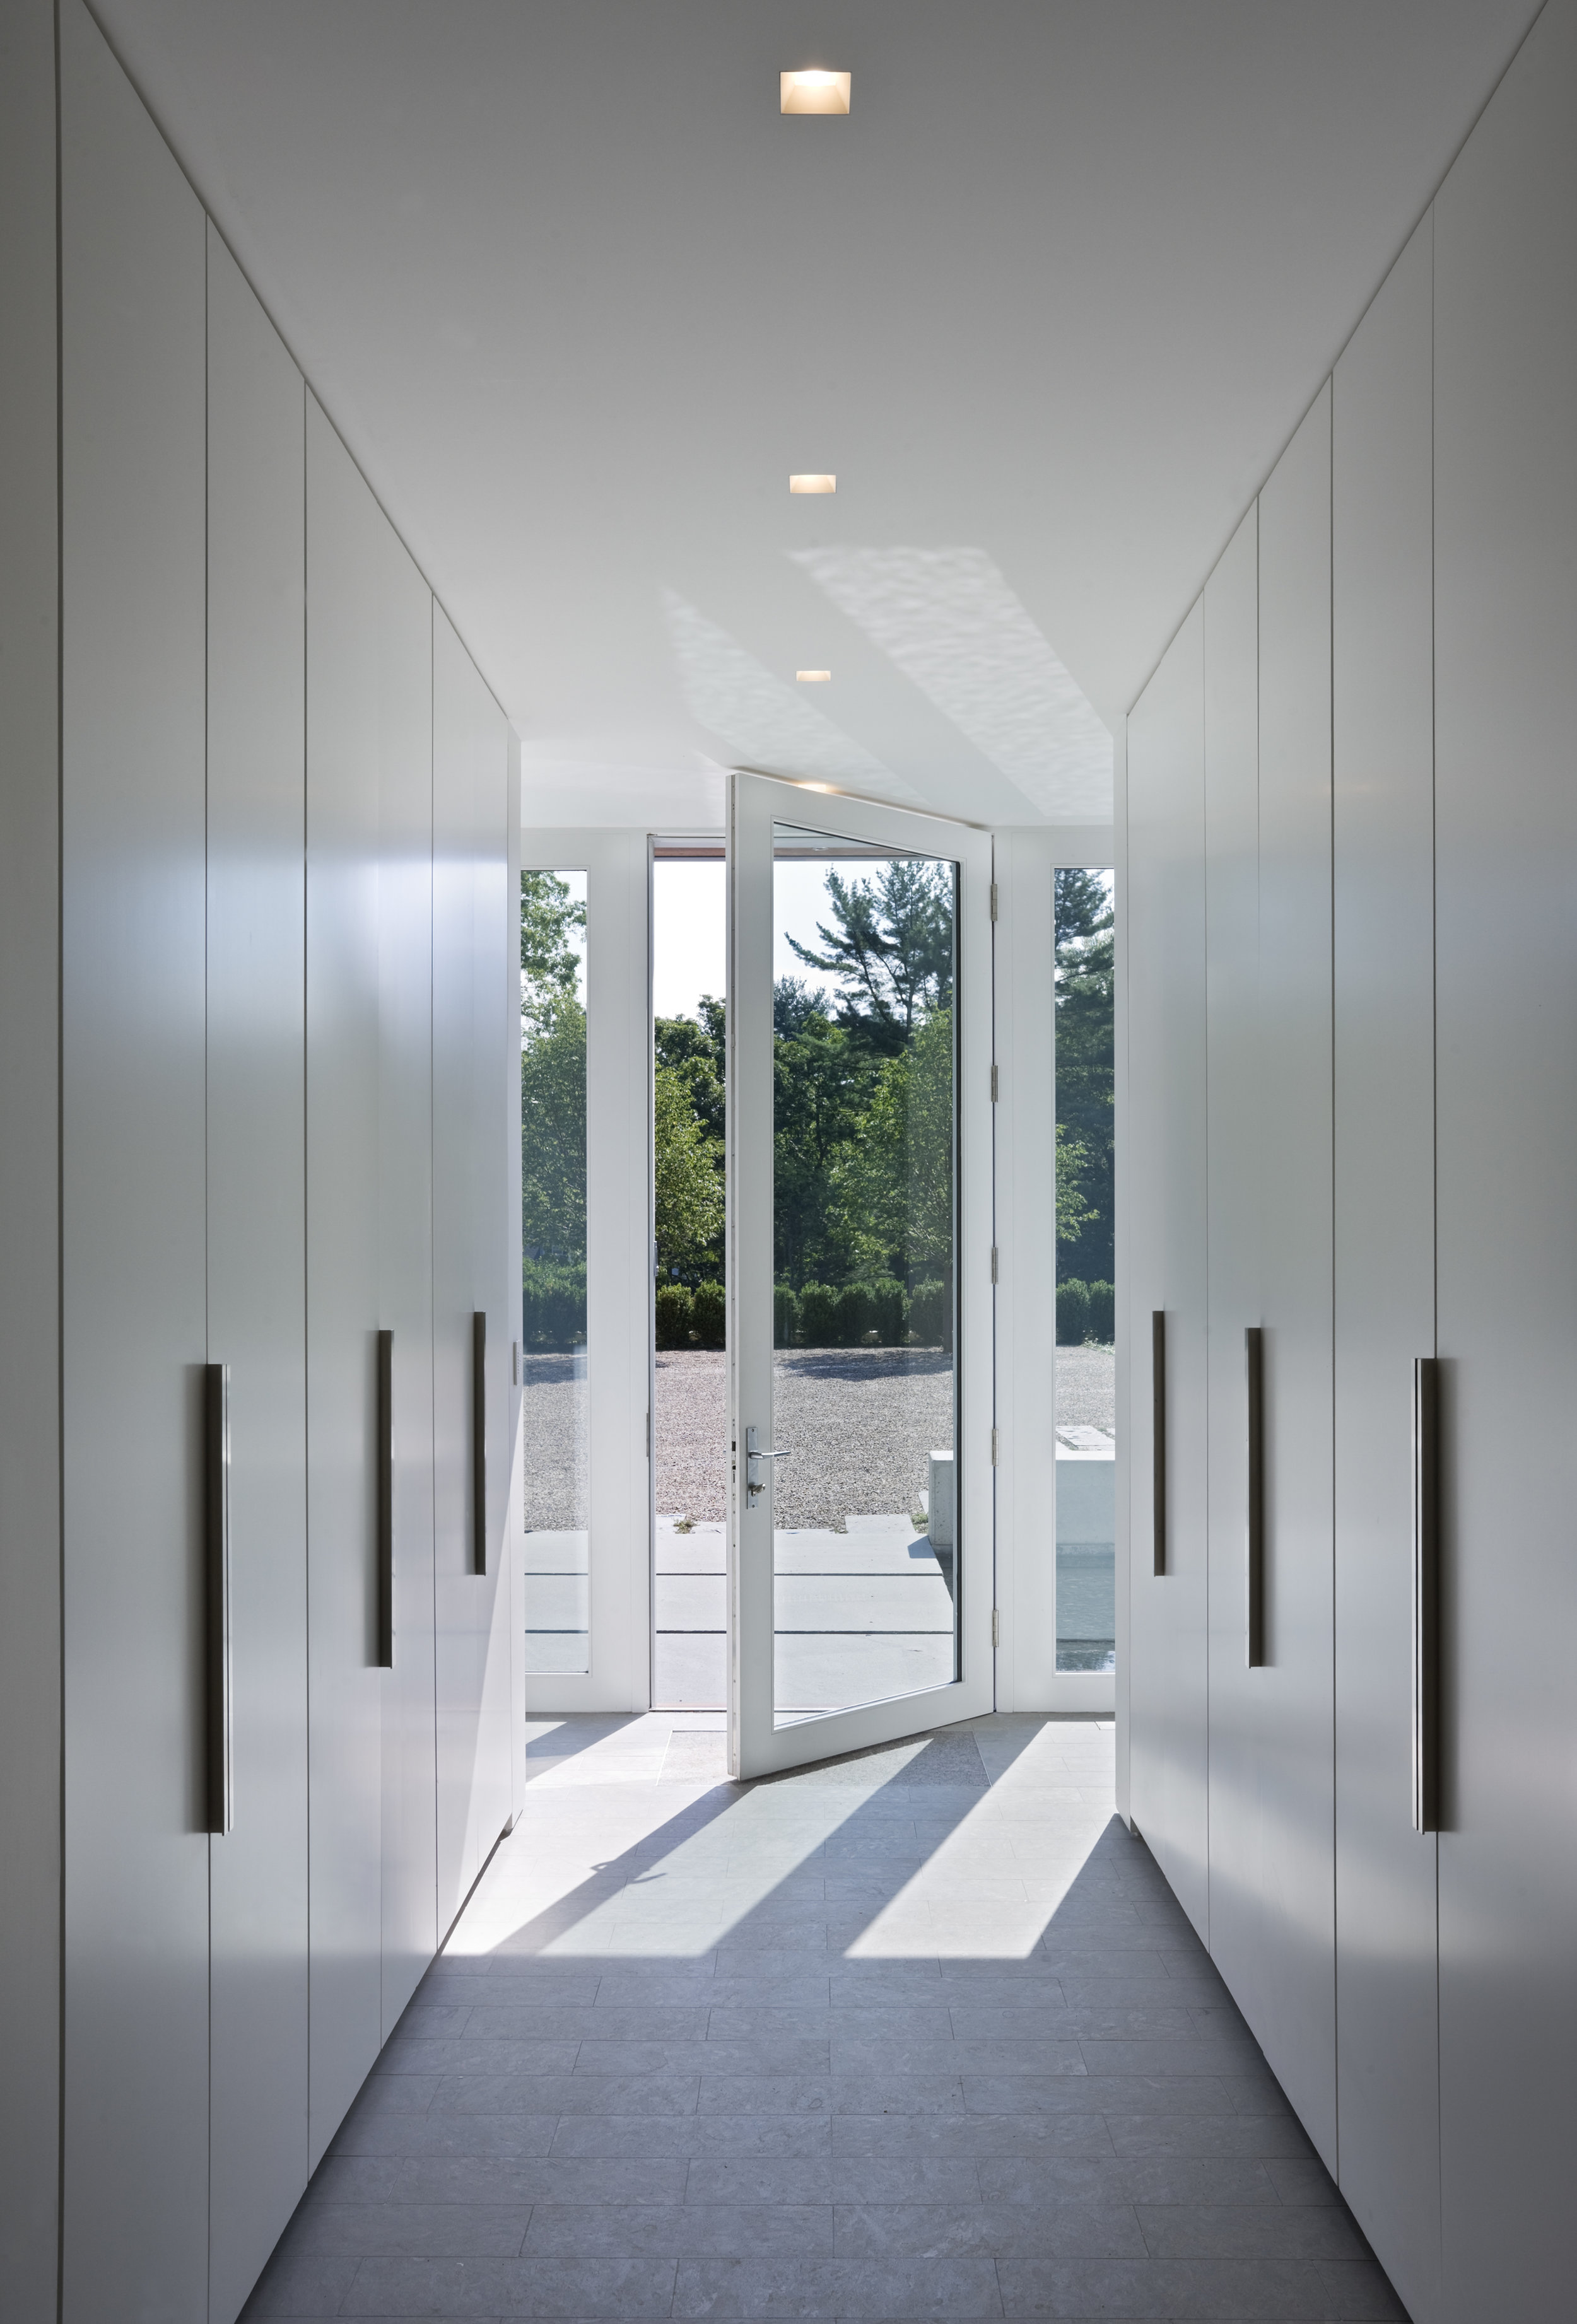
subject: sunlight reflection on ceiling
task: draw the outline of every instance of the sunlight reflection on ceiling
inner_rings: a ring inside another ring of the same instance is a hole
[[[840,729],[788,681],[779,678],[676,591],[663,590],[663,605],[686,704],[697,724],[724,742],[735,759],[765,770],[823,780],[906,806],[922,804],[919,792]]]
[[[991,559],[979,549],[822,547],[789,552],[844,614],[856,624],[971,742],[1047,816],[1056,821],[1107,822],[1113,814],[1113,747],[1111,735]]]

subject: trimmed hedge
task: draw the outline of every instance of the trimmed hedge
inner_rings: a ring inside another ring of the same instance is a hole
[[[586,1266],[555,1265],[545,1261],[526,1259],[522,1270],[522,1345],[530,1352],[568,1352],[585,1344],[586,1336]]]
[[[812,1281],[797,1293],[788,1284],[777,1284],[774,1295],[774,1344],[780,1349],[950,1344],[950,1305],[945,1285],[932,1282],[918,1286],[912,1296],[893,1277],[839,1287]]]
[[[1099,1281],[1088,1284],[1071,1277],[1056,1286],[1056,1341],[1059,1345],[1111,1344],[1114,1339],[1114,1288],[1110,1282]]]
[[[655,1296],[655,1333],[657,1348],[669,1351],[702,1347],[718,1349],[724,1345],[725,1318],[725,1297],[724,1287],[712,1280],[693,1287],[669,1281],[658,1285]]]

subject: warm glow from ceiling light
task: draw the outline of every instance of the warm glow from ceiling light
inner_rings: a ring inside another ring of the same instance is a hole
[[[847,115],[851,109],[852,73],[814,69],[780,72],[780,112],[784,115]]]
[[[825,669],[798,669],[795,676],[798,682],[826,682],[830,680],[831,671]]]
[[[826,783],[800,779],[795,779],[795,786],[811,791],[829,795],[837,795],[834,786]]]
[[[829,474],[792,474],[789,478],[788,489],[792,495],[832,494],[836,491],[836,475]]]

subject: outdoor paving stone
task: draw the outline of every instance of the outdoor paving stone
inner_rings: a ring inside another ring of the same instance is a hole
[[[363,2261],[338,2311],[346,2316],[479,2319],[524,2316],[571,2319],[665,2317],[671,2312],[677,2264],[667,2260],[595,2258],[568,2261],[537,2257],[528,2260],[374,2258]]]
[[[400,2201],[389,2204],[341,2204],[327,2201],[316,2204],[289,2230],[293,2247],[303,2253],[375,2255],[414,2254],[435,2257],[502,2256],[519,2253],[524,2237],[530,2207],[449,2204],[426,2205]]]

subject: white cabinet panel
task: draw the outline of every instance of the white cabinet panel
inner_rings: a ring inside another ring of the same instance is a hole
[[[308,1863],[305,1331],[304,893],[304,388],[300,376],[213,228],[208,229],[208,1352],[231,1370],[231,1603],[234,1830],[211,1842],[211,2317],[218,2324],[235,2317],[308,2180]]]
[[[506,730],[502,717],[443,613],[435,607],[433,633],[434,830],[434,1294],[433,1334],[436,1485],[435,1596],[437,1612],[438,1923],[447,1928],[510,1814],[511,1588],[499,1586],[504,1565],[504,1513],[509,1484],[510,1349],[520,1330],[519,1289],[508,1280],[511,1139],[518,1137],[518,971],[506,877],[508,826]],[[486,1314],[486,1574],[475,1572],[472,1459],[473,1314]]]
[[[1247,1668],[1247,1543],[1222,1535],[1212,1581],[1211,1789],[1211,1950],[1272,2066],[1328,2165],[1335,2163],[1333,1730],[1330,410],[1327,384],[1264,487],[1259,506],[1259,1165],[1265,1429],[1264,1665]],[[1240,1394],[1213,1416],[1213,1432],[1248,1431],[1246,1371]]]
[[[1131,1370],[1130,1811],[1173,1888],[1202,1934],[1207,1932],[1207,1642],[1205,1353],[1205,941],[1203,607],[1196,604],[1128,721],[1129,1135],[1131,1142],[1129,1318]],[[1154,1574],[1151,1316],[1166,1311],[1166,1574]]]
[[[66,1843],[63,2318],[92,2324],[106,2317],[202,2318],[208,2293],[208,1851],[200,1776],[202,1573],[198,1529],[198,1379],[205,1354],[204,1176],[204,217],[189,189],[78,0],[61,6],[62,409],[64,1602]]]
[[[380,800],[378,876],[379,1020],[377,1178],[381,1325],[393,1332],[393,1668],[383,1677],[382,2034],[387,2039],[437,1948],[433,1560],[432,1225],[432,602],[430,593],[387,521],[377,517],[380,588],[375,604],[378,677],[377,737]]]
[[[1411,1813],[1412,1536],[1411,1397],[1413,1359],[1434,1351],[1432,449],[1432,228],[1425,219],[1376,300],[1334,373],[1333,424],[1334,1320],[1337,2077],[1341,2185],[1416,2324],[1431,2324],[1440,2312],[1435,1840],[1414,1832]]]
[[[1577,299],[1572,254],[1577,247],[1577,10],[1560,0],[1542,15],[1443,188],[1435,207],[1435,469],[1439,1340],[1445,1378],[1444,1821],[1439,1842],[1441,2063],[1445,2311],[1462,2324],[1526,2324],[1570,2313],[1571,2096],[1577,2080],[1577,1788],[1572,1782],[1573,1639],[1577,1637],[1577,1232],[1573,1231],[1573,1157],[1577,1152]]]
[[[1206,916],[1208,1171],[1209,1563],[1211,1750],[1211,1928],[1231,1958],[1238,1902],[1222,1878],[1223,1859],[1214,1822],[1222,1786],[1231,1780],[1233,1747],[1252,1751],[1254,1706],[1244,1691],[1264,1678],[1245,1669],[1248,1475],[1245,1329],[1261,1320],[1261,1060],[1259,1008],[1259,504],[1239,528],[1204,592],[1204,823]]]
[[[60,1716],[59,1377],[59,734],[54,11],[36,2],[5,13],[0,106],[0,401],[6,417],[0,451],[0,669],[4,670],[5,774],[0,782],[0,1860],[6,1868],[0,1950],[0,2312],[19,2324],[55,2324],[60,2083],[60,1811],[58,1753],[40,1749],[41,1738],[59,1735]]]
[[[381,2043],[382,1705],[385,1674],[375,1666],[377,1593],[374,1490],[375,1337],[379,1323],[379,1078],[380,611],[386,551],[384,521],[368,489],[312,398],[307,405],[307,1133],[310,1919],[310,2162],[315,2165],[375,2058]]]

